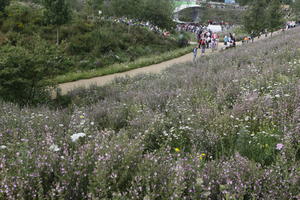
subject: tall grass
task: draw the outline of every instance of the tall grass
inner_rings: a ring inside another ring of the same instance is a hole
[[[299,28],[274,38],[200,58],[196,64],[190,63],[177,65],[158,75],[143,75],[133,78],[119,78],[113,84],[102,87],[92,87],[87,90],[76,90],[69,94],[70,102],[65,110],[44,108],[20,108],[11,104],[1,103],[0,110],[0,199],[179,199],[299,199],[300,189],[300,106],[299,102],[300,52]]]

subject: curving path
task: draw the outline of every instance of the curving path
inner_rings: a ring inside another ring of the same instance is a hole
[[[135,69],[125,72],[102,76],[89,79],[85,79],[61,84],[58,87],[61,92],[62,96],[73,90],[77,88],[87,88],[91,86],[92,85],[102,86],[108,84],[114,80],[116,78],[130,76],[130,77],[135,76],[139,74],[152,73],[159,73],[165,69],[175,64],[178,64],[187,62],[191,62],[193,57],[193,53],[190,53],[183,56],[173,59],[157,64],[152,65],[145,67]],[[219,43],[218,51],[220,51],[224,47],[223,43]],[[208,50],[207,49],[205,55],[208,55],[212,53],[211,49]],[[265,35],[259,38],[261,39],[255,39],[255,41],[261,40],[265,39]],[[237,45],[241,45],[242,43],[237,41]],[[198,51],[198,59],[200,56],[200,51]],[[280,32],[276,32],[272,34],[274,35],[279,33]],[[269,38],[270,33],[267,38]]]

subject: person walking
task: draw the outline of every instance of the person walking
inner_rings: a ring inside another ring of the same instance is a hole
[[[209,36],[207,36],[206,41],[206,48],[208,49],[212,47],[210,46],[211,44],[211,37]]]
[[[207,39],[203,38],[200,40],[201,54],[202,55],[206,54],[205,53],[206,46],[207,44],[206,45],[206,40]]]
[[[253,44],[254,40],[255,35],[253,31],[252,31],[250,35],[251,41]]]
[[[198,48],[197,45],[193,50],[193,63],[197,62],[196,61]]]
[[[247,36],[242,39],[242,43],[243,45],[247,43],[248,41],[248,37]]]
[[[224,40],[224,45],[226,49],[227,45],[227,44],[229,40],[228,41],[228,37],[229,36],[225,35]]]

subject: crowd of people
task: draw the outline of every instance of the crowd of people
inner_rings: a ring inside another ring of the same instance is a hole
[[[176,30],[179,32],[184,31],[194,33],[196,34],[202,30],[206,28],[206,26],[198,24],[188,23],[185,24],[185,23],[181,24],[177,24]]]
[[[197,34],[197,41],[198,41],[197,45],[193,50],[194,57],[193,60],[195,62],[197,55],[198,49],[202,50],[201,51],[201,55],[204,55],[207,48],[208,49],[212,49],[212,51],[214,51],[218,49],[219,40],[219,36],[218,34],[206,29],[201,29]]]
[[[193,49],[193,59],[194,63],[196,60],[198,49],[202,50],[201,51],[201,55],[204,55],[207,48],[211,48],[213,50],[217,49],[219,41],[219,36],[215,33],[214,33],[210,30],[201,29],[197,34],[198,41],[198,45]],[[230,33],[227,35],[225,35],[223,39],[224,43],[224,47],[225,49],[233,47],[236,47],[236,39],[234,35],[235,34]],[[249,41],[254,42],[254,39],[255,35],[253,31],[249,36],[245,36],[242,40],[242,44],[245,44],[251,42]],[[300,26],[300,23],[295,22],[295,23],[288,22],[285,27],[285,28],[282,29],[282,31],[286,30]],[[265,31],[258,34],[258,38],[263,35],[268,36],[268,32],[266,29]]]
[[[293,21],[288,21],[286,24],[286,30],[288,29],[295,28],[298,24],[299,26],[299,22]]]
[[[119,23],[124,24],[130,26],[135,26],[144,27],[152,31],[163,35],[166,31],[160,28],[159,27],[152,24],[148,21],[148,22],[141,21],[137,19],[130,19],[126,17],[116,18],[118,17],[109,17],[104,20],[106,20],[111,21],[115,23]]]
[[[224,46],[225,48],[236,47],[236,40],[235,36],[231,33],[229,33],[229,36],[225,35],[224,38]]]
[[[222,27],[222,31],[230,29],[233,26],[230,23],[226,22],[220,22],[209,20],[208,19],[207,25],[196,23],[187,23],[177,24],[176,29],[178,31],[184,31],[191,32],[196,34],[200,31],[204,29],[207,29],[209,25],[220,25]]]

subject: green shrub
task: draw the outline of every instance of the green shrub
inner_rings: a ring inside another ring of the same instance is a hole
[[[30,21],[31,9],[25,6],[16,4],[12,4],[14,5],[9,6],[6,10],[8,16],[7,20],[3,22],[2,28],[1,26],[3,32],[13,31],[20,32],[24,29],[25,24],[29,22]]]
[[[190,39],[190,37],[187,33],[183,32],[181,32],[178,36],[177,42],[179,47],[184,47],[188,46],[188,43]]]
[[[92,37],[90,33],[86,33],[86,34],[79,35],[79,34],[71,38],[68,47],[68,51],[71,55],[75,55],[88,54],[93,48],[94,42]]]
[[[0,3],[0,12],[2,12],[6,9],[4,8],[10,4],[10,0],[1,0]]]
[[[65,71],[73,64],[66,58],[58,47],[54,46],[50,46],[44,41],[38,39],[32,45],[31,51],[20,46],[11,46],[7,45],[1,47],[0,64],[0,95],[4,100],[16,102],[22,105],[27,104],[34,104],[43,101],[48,97],[47,88],[53,86],[55,82],[49,81],[52,77]]]
[[[275,160],[276,156],[275,155],[275,151],[274,146],[275,148],[277,141],[278,143],[278,139],[271,134],[264,131],[256,133],[257,134],[252,133],[252,134],[246,131],[241,131],[237,139],[237,151],[243,156],[248,158],[249,159],[262,164],[263,165],[268,165],[272,164]]]

